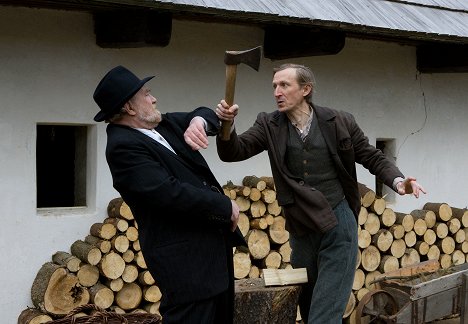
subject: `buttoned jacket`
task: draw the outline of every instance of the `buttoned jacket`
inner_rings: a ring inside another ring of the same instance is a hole
[[[245,160],[266,150],[268,154],[272,173],[275,183],[279,203],[283,208],[286,218],[288,230],[299,234],[314,231],[325,232],[337,225],[337,219],[323,194],[314,188],[306,184],[301,177],[294,176],[288,169],[285,163],[285,159],[288,137],[288,126],[289,120],[284,112],[275,111],[271,113],[259,113],[253,126],[240,135],[233,131],[228,141],[222,141],[218,136],[217,141],[218,154],[222,160],[231,162]],[[356,171],[356,163],[361,164],[391,188],[394,178],[404,176],[395,165],[381,151],[370,145],[367,138],[350,113],[314,105],[313,108],[319,127],[338,172],[339,180],[343,188],[347,200],[355,216],[359,215],[360,201]]]

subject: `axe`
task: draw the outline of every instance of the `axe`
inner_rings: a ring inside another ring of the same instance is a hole
[[[247,50],[243,51],[226,51],[225,54],[224,62],[226,65],[226,75],[225,98],[226,103],[230,106],[233,105],[234,101],[235,85],[236,81],[237,65],[243,63],[249,66],[258,71],[260,63],[261,53],[261,47],[259,46],[252,49]],[[230,137],[230,123],[227,121],[222,121],[221,134],[221,139],[227,141]]]

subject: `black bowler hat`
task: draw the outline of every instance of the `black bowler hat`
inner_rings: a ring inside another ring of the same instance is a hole
[[[130,98],[143,87],[144,84],[154,77],[154,76],[147,77],[141,80],[134,74],[123,66],[117,66],[109,71],[103,78],[97,86],[93,95],[95,102],[97,103],[101,110],[94,118],[95,121],[99,122],[107,119],[119,111]]]

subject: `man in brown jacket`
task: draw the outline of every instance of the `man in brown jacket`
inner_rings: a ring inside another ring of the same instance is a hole
[[[296,268],[307,267],[309,282],[303,288],[299,302],[303,322],[317,324],[340,323],[352,288],[358,247],[356,218],[360,208],[360,203],[355,164],[361,164],[401,195],[413,193],[416,198],[424,190],[413,177],[405,178],[396,166],[382,152],[371,145],[351,114],[312,104],[312,95],[315,84],[311,70],[303,65],[285,64],[274,70],[273,82],[274,94],[278,109],[271,113],[260,113],[253,126],[241,135],[237,135],[234,126],[228,141],[217,138],[218,153],[222,161],[241,161],[267,150],[276,187],[278,200],[284,211],[292,249],[291,263]],[[223,120],[233,121],[238,111],[238,105],[229,107],[223,99],[216,109],[217,116]]]

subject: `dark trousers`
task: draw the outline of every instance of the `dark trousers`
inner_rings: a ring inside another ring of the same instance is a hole
[[[290,235],[290,243],[292,248],[291,263],[294,268],[307,268],[308,283],[303,286],[299,301],[302,319],[304,323],[315,324],[335,324],[342,323],[342,317],[352,290],[356,264],[358,247],[357,236],[357,224],[354,216],[345,199],[333,209],[339,224],[326,233],[312,233],[302,236]]]

